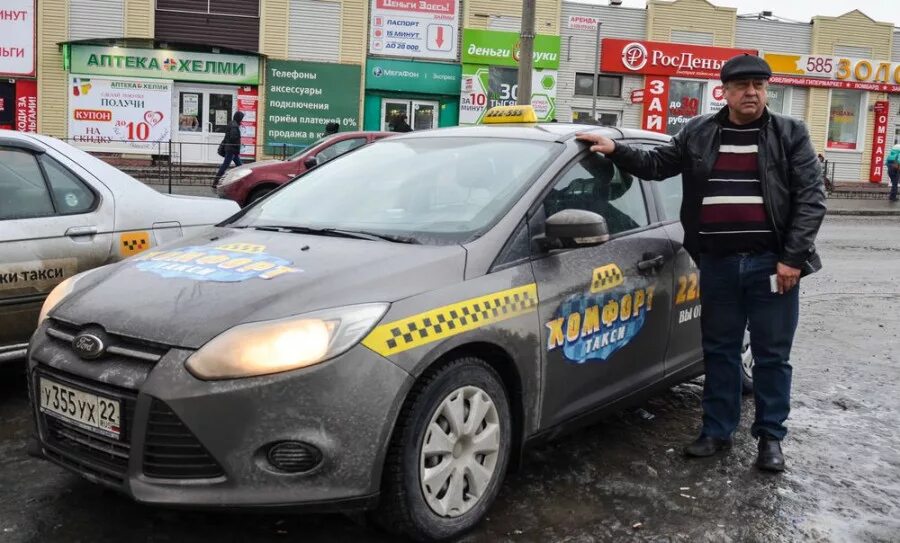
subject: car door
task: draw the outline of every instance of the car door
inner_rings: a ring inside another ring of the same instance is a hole
[[[43,300],[52,288],[65,279],[77,273],[104,264],[110,255],[112,235],[112,196],[105,187],[93,187],[38,147],[15,140],[0,141],[0,347],[24,344],[35,327],[38,313]]]
[[[663,221],[676,253],[674,267],[675,282],[674,287],[673,313],[670,334],[670,339],[666,355],[666,374],[670,375],[689,367],[703,358],[700,326],[701,308],[699,284],[699,268],[683,247],[684,230],[679,220],[679,214],[682,198],[682,186],[681,175],[659,182],[652,183],[658,213]]]
[[[664,229],[651,224],[640,181],[619,169],[609,160],[594,153],[587,153],[574,160],[557,179],[530,219],[532,234],[541,235],[545,219],[564,209],[581,209],[598,213],[606,219],[612,237],[608,242],[588,247],[545,249],[535,247],[532,265],[538,289],[540,318],[542,323],[543,393],[541,427],[550,426],[625,395],[662,378],[671,302],[672,247]]]

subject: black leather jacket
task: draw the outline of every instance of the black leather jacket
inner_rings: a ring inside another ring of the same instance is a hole
[[[802,270],[803,275],[819,271],[821,262],[816,252],[814,242],[826,210],[823,173],[805,126],[798,120],[766,111],[764,124],[760,134],[758,158],[761,185],[766,210],[781,247],[780,262]],[[618,143],[609,158],[621,168],[643,179],[660,180],[682,173],[683,199],[680,216],[685,232],[684,247],[696,261],[699,255],[698,229],[705,184],[717,158],[721,131],[721,122],[727,118],[728,110],[724,107],[719,113],[692,118],[668,144],[649,151]]]

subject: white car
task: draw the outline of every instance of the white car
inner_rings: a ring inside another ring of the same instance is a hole
[[[61,281],[76,274],[144,251],[151,247],[186,236],[223,220],[240,209],[235,202],[213,198],[164,195],[103,161],[59,140],[50,137],[0,130],[0,363],[25,356],[29,337],[36,327],[39,312],[46,295]]]

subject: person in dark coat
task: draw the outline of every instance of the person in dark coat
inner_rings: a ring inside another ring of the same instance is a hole
[[[232,122],[229,124],[220,146],[220,153],[224,158],[223,162],[218,171],[212,187],[217,186],[222,176],[233,160],[235,166],[242,166],[240,158],[241,136],[240,128],[241,122],[244,117],[244,112],[238,111],[234,113]]]
[[[413,130],[407,122],[407,116],[408,115],[401,113],[397,118],[393,126],[393,132],[410,132]]]
[[[330,122],[326,124],[324,135],[326,136],[336,134],[339,132],[340,126],[337,122]]]

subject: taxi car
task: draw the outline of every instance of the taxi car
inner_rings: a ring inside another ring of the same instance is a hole
[[[394,134],[390,132],[354,131],[341,132],[323,137],[302,150],[284,160],[264,160],[230,169],[224,175],[216,190],[217,196],[233,200],[241,206],[251,203],[309,170],[355,149]]]
[[[0,134],[0,364],[24,358],[29,337],[35,329],[41,305],[50,290],[65,279],[85,270],[109,263],[186,235],[224,219],[239,210],[235,204],[210,198],[174,197],[161,194],[102,161],[59,140],[42,136],[2,130]]]
[[[525,123],[451,128],[395,136],[372,144],[314,170],[206,232],[65,281],[49,298],[29,350],[29,381],[37,427],[32,452],[142,503],[198,507],[368,509],[382,527],[418,540],[443,540],[463,534],[486,515],[508,470],[517,466],[524,446],[596,420],[602,413],[702,373],[697,269],[681,246],[679,179],[650,184],[628,174],[575,139],[576,132],[596,130],[632,145],[659,146],[668,137],[648,132],[574,125]],[[487,117],[514,121],[523,117],[500,112]]]

